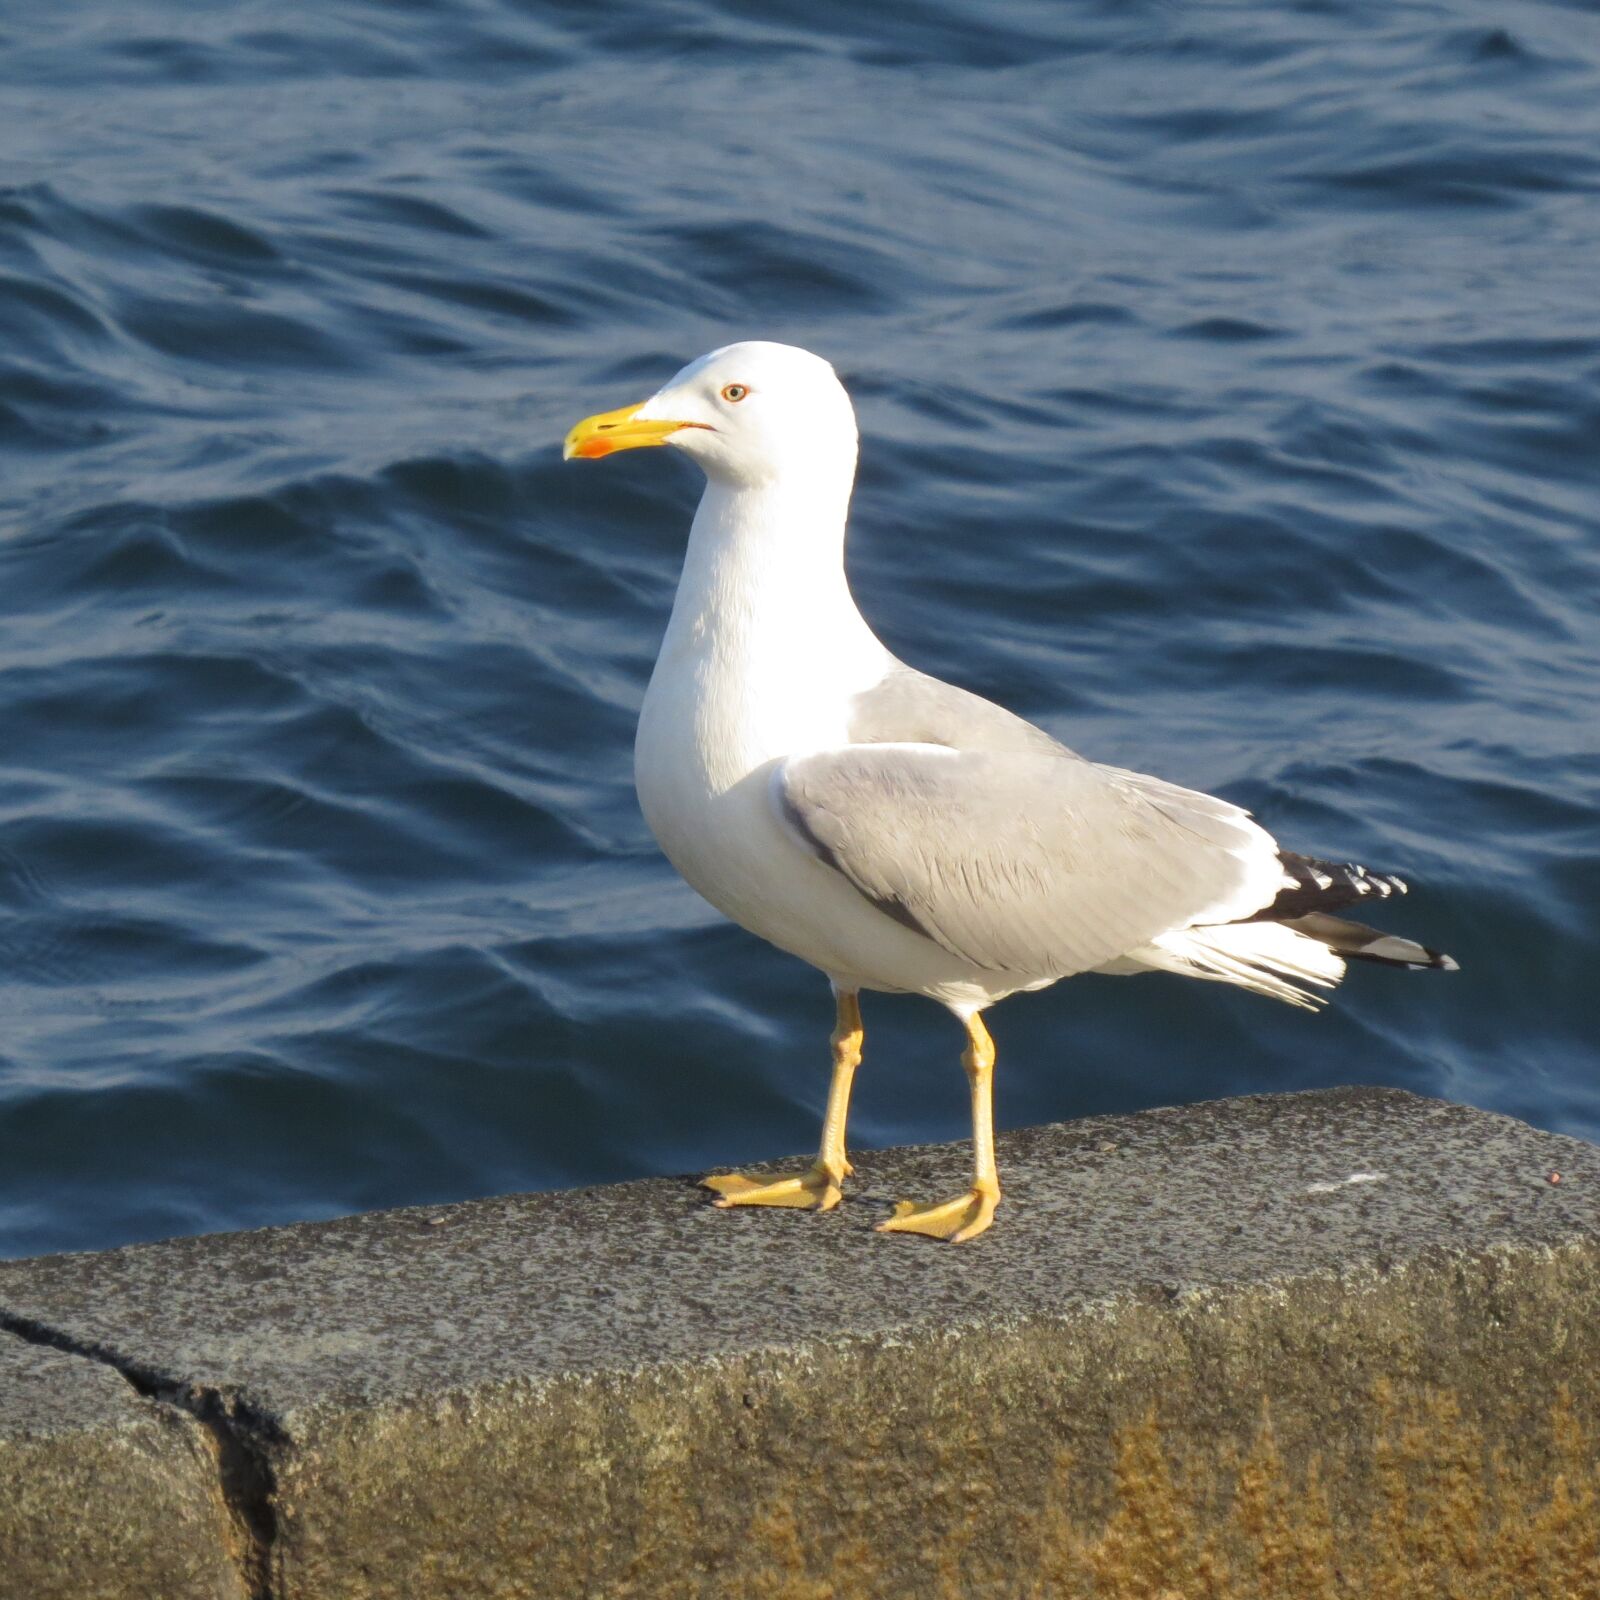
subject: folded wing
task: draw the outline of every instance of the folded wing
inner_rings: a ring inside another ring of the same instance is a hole
[[[773,802],[797,838],[878,907],[976,967],[1038,979],[1095,969],[1173,930],[1246,918],[1272,902],[1285,878],[1274,841],[1236,805],[1148,777],[1087,762],[1063,750],[959,750],[936,744],[874,742],[788,758],[773,773]]]

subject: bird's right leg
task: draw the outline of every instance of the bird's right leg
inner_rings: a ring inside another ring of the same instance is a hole
[[[819,1153],[815,1162],[805,1173],[757,1180],[738,1173],[707,1177],[701,1184],[718,1195],[715,1205],[724,1209],[745,1204],[828,1210],[838,1205],[842,1197],[841,1183],[853,1170],[846,1156],[845,1131],[853,1076],[862,1056],[863,1029],[856,991],[836,991],[836,1025],[832,1035],[833,1069]]]

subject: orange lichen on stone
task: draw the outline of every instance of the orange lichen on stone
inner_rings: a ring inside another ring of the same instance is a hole
[[[1372,1395],[1375,1430],[1365,1453],[1347,1447],[1334,1459],[1314,1451],[1298,1474],[1284,1460],[1270,1411],[1264,1408],[1259,1432],[1233,1470],[1233,1483],[1219,1522],[1206,1526],[1207,1476],[1217,1463],[1196,1451],[1180,1462],[1164,1444],[1158,1411],[1119,1430],[1116,1441],[1114,1510],[1099,1527],[1082,1529],[1064,1512],[1074,1495],[1072,1460],[1061,1457],[1050,1500],[1039,1520],[1039,1544],[1031,1587],[998,1585],[986,1592],[1027,1594],[1033,1600],[1363,1600],[1570,1600],[1600,1594],[1600,1460],[1564,1389],[1550,1408],[1548,1439],[1519,1459],[1488,1448],[1451,1393],[1424,1389],[1402,1404],[1390,1383],[1379,1381]],[[1342,1475],[1337,1501],[1352,1508],[1368,1502],[1367,1514],[1340,1523],[1328,1479]]]
[[[1571,1600],[1600,1595],[1600,1468],[1595,1447],[1564,1389],[1550,1406],[1546,1436],[1516,1456],[1486,1448],[1481,1430],[1448,1391],[1421,1388],[1404,1397],[1381,1379],[1372,1389],[1370,1437],[1313,1450],[1298,1470],[1288,1460],[1269,1407],[1247,1447],[1176,1448],[1166,1439],[1157,1409],[1115,1431],[1110,1512],[1089,1526],[1072,1515],[1085,1490],[1080,1466],[1068,1451],[1059,1453],[1041,1510],[1018,1516],[979,1493],[964,1501],[942,1490],[927,1503],[921,1579],[883,1568],[869,1540],[853,1535],[827,1550],[794,1507],[763,1505],[720,1578],[753,1600],[853,1600],[881,1594],[922,1593],[948,1600],[979,1594],[1034,1600],[1416,1600]],[[1010,1537],[999,1548],[982,1537],[998,1521]]]

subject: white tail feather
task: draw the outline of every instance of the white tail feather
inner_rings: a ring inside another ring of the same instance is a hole
[[[1325,998],[1296,985],[1332,988],[1345,974],[1345,960],[1322,943],[1276,922],[1248,922],[1185,928],[1164,934],[1123,959],[1148,967],[1214,981],[1226,982],[1313,1011],[1326,1003]]]

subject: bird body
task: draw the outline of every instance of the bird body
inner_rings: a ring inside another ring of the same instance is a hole
[[[1448,957],[1330,915],[1348,903],[1404,890],[1398,880],[1286,853],[1238,806],[1154,778],[1089,762],[1012,712],[897,661],[855,607],[842,555],[857,450],[853,408],[829,365],[805,351],[747,342],[702,356],[645,404],[590,418],[569,433],[566,454],[593,457],[643,445],[670,444],[693,456],[707,473],[670,619],[641,712],[635,750],[636,786],[647,823],[681,875],[724,915],[827,973],[838,998],[834,1080],[821,1155],[810,1173],[763,1183],[736,1174],[706,1180],[726,1205],[837,1205],[845,1174],[843,1121],[861,1036],[856,996],[863,989],[915,992],[943,1003],[967,1025],[977,1158],[972,1192],[936,1207],[903,1206],[884,1228],[961,1239],[987,1228],[998,1198],[987,1103],[994,1056],[980,1013],[999,998],[1082,972],[1174,971],[1234,984],[1309,1008],[1343,975],[1345,956],[1404,966],[1452,967]]]

